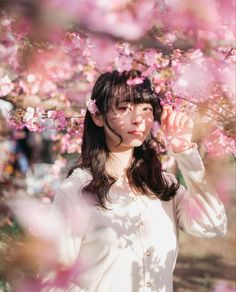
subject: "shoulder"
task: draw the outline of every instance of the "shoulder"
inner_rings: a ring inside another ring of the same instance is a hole
[[[71,180],[75,179],[80,180],[80,181],[85,183],[89,181],[92,177],[89,171],[85,169],[77,168],[75,169],[74,169],[72,173],[68,178],[69,179],[73,179]]]
[[[73,171],[73,172],[69,177],[63,180],[58,189],[57,192],[58,196],[60,194],[66,198],[72,200],[74,199],[72,198],[78,198],[78,195],[81,194],[81,191],[84,186],[90,181],[92,177],[91,176],[87,170],[83,170],[83,169],[78,168]]]
[[[79,168],[75,168],[77,169],[74,169],[71,175],[62,181],[61,187],[63,187],[71,183],[72,184],[75,186],[83,186],[90,181],[92,177],[88,170],[83,169]]]

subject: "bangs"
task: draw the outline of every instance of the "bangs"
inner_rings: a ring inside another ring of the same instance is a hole
[[[116,108],[118,108],[120,104],[125,102],[133,104],[140,104],[147,103],[151,105],[153,107],[154,119],[160,122],[160,114],[162,110],[161,107],[158,95],[155,92],[152,88],[150,80],[147,78],[143,78],[143,82],[139,84],[132,85],[128,85],[127,82],[127,76],[126,78],[122,80],[118,80],[121,81],[114,84],[115,83],[113,83],[111,95],[111,99]]]
[[[117,108],[121,102],[126,102],[134,104],[148,103],[154,106],[155,102],[155,99],[157,99],[157,96],[153,90],[150,82],[148,78],[143,78],[142,83],[131,85],[127,84],[128,78],[121,75],[122,76],[117,76],[116,81],[115,79],[112,85],[111,96],[111,97]]]

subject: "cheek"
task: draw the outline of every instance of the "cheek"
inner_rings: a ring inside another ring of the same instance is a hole
[[[154,122],[154,121],[153,117],[148,117],[150,118],[147,118],[145,122],[146,124],[146,130],[149,131],[152,129]]]
[[[125,127],[126,123],[125,120],[122,118],[118,116],[114,117],[111,117],[109,120],[109,124],[111,127],[113,129],[118,132],[121,132],[125,130],[126,126]]]

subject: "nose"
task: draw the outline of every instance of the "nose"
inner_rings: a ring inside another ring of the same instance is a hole
[[[136,110],[134,110],[132,115],[131,120],[132,124],[140,124],[142,122],[143,118],[140,112]]]

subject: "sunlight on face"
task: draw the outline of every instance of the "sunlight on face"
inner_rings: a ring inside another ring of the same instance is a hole
[[[122,137],[122,142],[119,146],[120,141],[119,137],[112,132],[106,124],[104,127],[105,135],[108,148],[113,150],[120,151],[131,148],[140,146],[144,141],[147,137],[153,125],[154,118],[152,105],[148,103],[135,104],[125,101],[121,101],[118,106],[113,105],[108,113],[107,117],[109,122],[110,127],[118,134]]]

